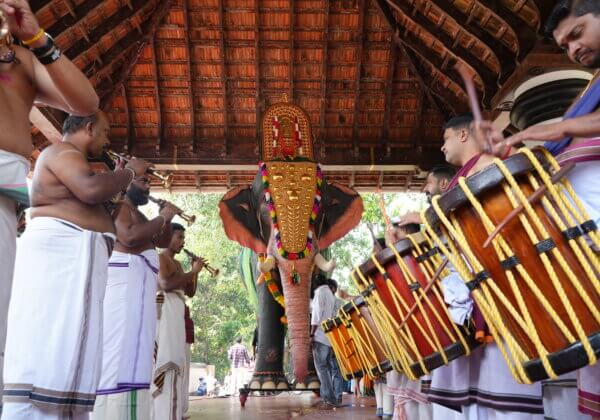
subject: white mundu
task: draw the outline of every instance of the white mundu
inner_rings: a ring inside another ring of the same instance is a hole
[[[67,413],[73,418],[86,418],[93,407],[100,375],[102,340],[102,305],[107,278],[108,256],[112,244],[108,244],[106,235],[82,229],[71,223],[55,218],[40,217],[32,220],[20,240],[17,252],[14,282],[8,318],[9,324],[5,360],[5,389],[3,415],[4,420],[33,419],[60,419]]]
[[[185,306],[183,291],[177,290],[172,292],[158,292],[157,297],[158,327],[157,338],[157,351],[151,393],[153,400],[153,407],[152,418],[156,420],[178,420],[182,418],[184,407],[184,399],[188,398],[187,391],[183,389],[183,375],[185,371],[186,357],[186,341],[184,321]]]

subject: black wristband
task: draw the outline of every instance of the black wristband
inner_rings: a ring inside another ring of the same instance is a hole
[[[48,54],[52,49],[56,47],[54,40],[50,35],[46,33],[45,35],[46,37],[46,41],[44,45],[40,47],[36,48],[31,48],[32,53],[37,57],[39,58],[44,56]]]
[[[46,65],[48,65],[58,60],[61,56],[61,50],[55,46],[53,50],[52,50],[46,55],[38,58],[41,64]]]

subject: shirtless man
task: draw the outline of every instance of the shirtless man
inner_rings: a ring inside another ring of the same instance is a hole
[[[20,241],[16,261],[15,278],[9,312],[8,333],[6,351],[6,391],[3,419],[53,419],[69,413],[75,418],[85,417],[93,406],[99,377],[102,300],[106,283],[108,262],[115,230],[112,220],[102,204],[126,188],[136,175],[143,175],[149,166],[146,162],[132,159],[126,168],[103,174],[95,174],[87,161],[88,156],[98,156],[108,144],[108,119],[102,112],[88,117],[70,117],[65,121],[63,142],[46,148],[36,163],[31,192],[31,221]],[[80,360],[75,366],[73,360]]]
[[[171,223],[173,233],[169,247],[160,254],[160,267],[158,281],[160,290],[157,294],[157,306],[160,307],[158,315],[158,325],[156,343],[157,350],[152,385],[153,407],[153,418],[157,420],[170,418],[175,410],[175,418],[180,419],[185,417],[186,405],[188,398],[189,379],[186,382],[186,374],[189,374],[189,366],[187,336],[187,327],[183,321],[187,310],[185,303],[185,296],[193,297],[196,291],[198,274],[204,266],[204,261],[199,258],[192,261],[192,270],[186,273],[179,262],[175,259],[175,255],[181,252],[185,244],[185,229],[181,224]],[[173,401],[178,402],[174,407]]]
[[[92,417],[96,419],[116,420],[128,419],[132,410],[136,410],[138,419],[149,419],[151,404],[149,390],[152,374],[154,345],[156,328],[156,296],[159,262],[155,247],[168,248],[171,237],[170,221],[178,212],[177,208],[168,203],[161,209],[158,216],[150,221],[138,210],[138,206],[148,204],[150,182],[146,175],[136,178],[127,191],[126,196],[113,215],[117,234],[117,242],[109,263],[108,281],[104,304],[103,365],[97,400]]]
[[[36,102],[58,108],[75,115],[90,115],[97,111],[99,100],[92,86],[79,69],[56,49],[48,56],[42,58],[43,65],[37,57],[49,53],[54,47],[53,41],[41,31],[38,23],[31,11],[28,2],[24,0],[0,0],[0,11],[4,13],[7,19],[10,34],[28,42],[29,48],[12,45],[8,39],[0,40],[0,130],[0,250],[0,333],[0,395],[2,390],[2,376],[3,356],[6,334],[6,319],[10,297],[16,248],[17,221],[15,211],[16,205],[15,196],[28,204],[25,179],[29,169],[29,157],[32,151],[31,130],[29,115],[35,101]]]

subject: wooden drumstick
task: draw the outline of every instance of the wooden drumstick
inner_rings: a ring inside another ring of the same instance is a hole
[[[426,294],[436,282],[449,261],[450,260],[446,259],[440,265],[435,272],[434,275],[423,291]],[[398,328],[402,329],[408,320],[408,317],[412,315],[418,307],[418,303],[415,303],[406,315],[404,320]],[[419,298],[414,298],[417,299]]]
[[[498,233],[515,217],[524,210],[524,204],[522,203],[510,212],[496,227],[483,244],[483,248],[487,248]],[[575,162],[568,162],[558,171],[551,177],[552,183],[556,183],[566,175],[571,170],[575,167]],[[527,198],[528,203],[532,204],[540,200],[543,195],[547,190],[546,185],[543,185]]]
[[[473,115],[474,121],[476,125],[483,120],[478,98],[476,90],[473,79],[473,75],[466,67],[466,66],[458,62],[454,67],[455,69],[460,75],[463,80],[468,96],[471,110]],[[486,136],[487,143],[486,141],[487,152],[493,151],[493,147],[490,138]]]

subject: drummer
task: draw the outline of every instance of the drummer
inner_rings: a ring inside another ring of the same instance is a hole
[[[532,126],[504,140],[501,132],[494,129],[492,123],[488,121],[481,123],[479,134],[485,134],[495,142],[493,153],[504,155],[515,151],[506,149],[527,140],[545,141],[545,146],[557,159],[561,165],[575,161],[577,166],[566,175],[588,214],[598,227],[600,223],[600,184],[597,180],[600,169],[600,2],[591,0],[561,0],[554,8],[546,24],[546,32],[553,37],[557,44],[565,50],[569,58],[575,63],[582,65],[595,72],[594,78],[569,109],[560,122]],[[578,371],[579,412],[600,418],[600,362],[584,368]],[[575,413],[571,413],[567,418],[575,418]]]

